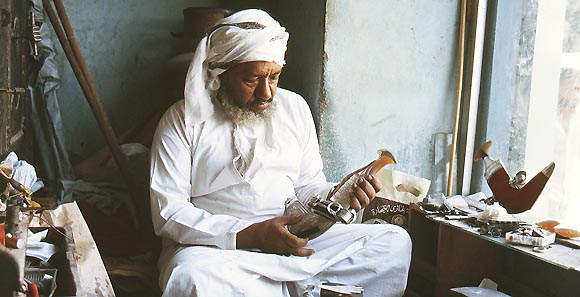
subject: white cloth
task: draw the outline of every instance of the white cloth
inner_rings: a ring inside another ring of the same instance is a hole
[[[299,291],[323,276],[332,281],[353,282],[339,275],[358,276],[351,278],[370,290],[374,288],[382,294],[366,296],[399,296],[404,291],[410,259],[411,244],[407,233],[396,226],[348,225],[335,227],[309,243],[317,252],[308,258],[281,256],[235,249],[236,233],[253,223],[283,215],[285,199],[295,194],[302,202],[315,193],[325,196],[333,185],[327,182],[322,170],[322,163],[313,120],[309,109],[303,98],[292,92],[278,88],[274,100],[278,105],[269,121],[250,127],[235,127],[219,109],[203,122],[192,127],[185,124],[185,104],[182,100],[170,108],[161,120],[152,145],[151,184],[151,212],[156,233],[164,238],[162,254],[159,263],[161,273],[160,284],[166,296],[289,296],[287,281]],[[241,160],[247,164],[242,173],[235,164]],[[385,281],[377,285],[371,282],[383,276]],[[225,291],[232,294],[218,294]]]
[[[181,244],[212,245],[225,249],[235,249],[235,234],[253,223],[283,215],[285,198],[295,195],[303,201],[315,193],[325,195],[334,184],[327,182],[323,172],[315,128],[309,108],[303,98],[294,93],[278,88],[275,97],[278,107],[269,122],[258,124],[252,127],[234,127],[220,109],[199,126],[187,127],[184,123],[184,102],[180,101],[170,108],[161,120],[152,144],[151,183],[151,207],[154,225],[158,234]],[[241,159],[248,165],[242,177],[234,163]]]
[[[204,246],[176,247],[160,261],[166,261],[162,269],[160,282],[165,296],[273,296],[319,296],[319,284],[325,280],[338,283],[362,285],[364,289],[364,296],[403,296],[406,284],[411,250],[409,237],[403,229],[395,225],[363,224],[354,224],[348,225],[336,224],[324,234],[308,243],[308,247],[315,249],[316,253],[309,257],[282,256],[241,250],[224,250]]]
[[[213,112],[213,105],[211,101],[211,92],[219,88],[219,82],[218,75],[227,70],[227,65],[232,62],[237,63],[253,61],[260,61],[275,62],[281,66],[285,64],[284,58],[289,35],[279,23],[262,10],[248,9],[236,13],[217,22],[212,31],[200,41],[197,47],[186,77],[184,93],[185,103],[185,121],[188,126],[203,123]]]

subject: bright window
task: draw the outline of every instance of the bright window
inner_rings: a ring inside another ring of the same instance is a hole
[[[514,68],[515,72],[511,91],[515,95],[510,99],[490,99],[490,104],[503,104],[509,112],[508,121],[512,128],[508,131],[501,132],[501,128],[488,128],[488,137],[503,135],[507,143],[500,143],[504,148],[502,157],[512,175],[520,169],[525,169],[530,179],[552,161],[556,163],[556,168],[540,197],[534,206],[528,213],[541,218],[555,218],[564,223],[580,226],[580,53],[580,1],[571,0],[541,1],[522,1],[520,5],[521,20],[518,24],[519,40],[515,46],[504,46],[502,51],[516,56]],[[500,107],[496,106],[495,112],[490,106],[489,126],[505,120]],[[502,6],[503,1],[499,1],[498,10],[498,23],[501,16],[510,16],[509,12],[501,12],[513,7]],[[501,82],[492,75],[504,71],[496,67],[492,73],[491,85]],[[501,97],[501,92],[492,90],[489,95]],[[500,48],[496,45],[495,52]],[[494,54],[496,58],[502,56]]]

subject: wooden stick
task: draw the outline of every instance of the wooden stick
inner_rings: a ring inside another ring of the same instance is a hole
[[[66,39],[68,42],[77,61],[81,71],[87,83],[90,90],[93,94],[97,101],[101,102],[101,101],[94,82],[91,77],[87,66],[78,46],[77,40],[71,25],[63,4],[61,0],[53,0],[55,7],[61,22],[63,28],[66,35]],[[105,114],[101,104],[98,104],[101,110],[100,109],[99,113]]]
[[[458,45],[458,63],[456,87],[456,105],[453,131],[452,138],[451,151],[449,167],[447,191],[447,196],[451,196],[453,193],[453,171],[455,164],[455,156],[457,148],[457,142],[459,126],[460,115],[462,95],[463,81],[464,57],[466,16],[467,0],[461,0],[461,6],[460,27]]]
[[[87,100],[94,114],[98,124],[104,136],[113,157],[117,165],[126,184],[136,211],[139,212],[139,205],[149,202],[139,200],[142,196],[136,187],[130,174],[128,167],[128,160],[125,154],[121,150],[109,120],[103,107],[98,93],[81,54],[69,21],[61,1],[59,0],[54,0],[55,6],[59,11],[59,15],[63,23],[62,28],[57,16],[48,0],[43,0],[43,5],[51,22],[68,60]],[[140,213],[139,213],[139,220],[142,224],[144,219]]]

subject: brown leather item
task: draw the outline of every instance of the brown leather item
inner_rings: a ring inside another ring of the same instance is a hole
[[[524,186],[518,189],[511,187],[509,183],[510,179],[509,175],[503,166],[487,179],[489,185],[493,192],[495,199],[511,214],[515,214],[523,212],[530,209],[538,198],[549,178],[543,171],[538,174]],[[555,165],[552,162],[546,169]]]
[[[554,227],[560,224],[561,223],[555,220],[545,220],[543,221],[537,222],[536,225],[546,230],[554,232]]]
[[[555,227],[554,230],[555,233],[560,236],[568,239],[580,237],[580,231],[576,229],[572,228],[562,227]]]
[[[381,223],[387,223],[397,225],[407,229],[409,218],[409,205],[386,198],[377,196],[370,203],[365,209],[363,213],[362,222],[374,224]]]
[[[495,199],[511,214],[517,214],[529,210],[538,198],[553,172],[556,164],[552,162],[532,178],[529,182],[525,183],[525,172],[522,171],[512,178],[501,161],[492,159],[489,155],[489,149],[493,142],[489,141],[482,145],[474,157],[475,161],[483,158],[485,166],[485,177],[493,193]]]

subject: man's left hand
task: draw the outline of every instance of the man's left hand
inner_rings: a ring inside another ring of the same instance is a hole
[[[366,175],[368,176],[361,177],[353,184],[352,189],[351,203],[351,207],[357,211],[367,206],[375,197],[377,192],[378,192],[382,189],[382,185],[379,180],[375,177],[371,175]]]

